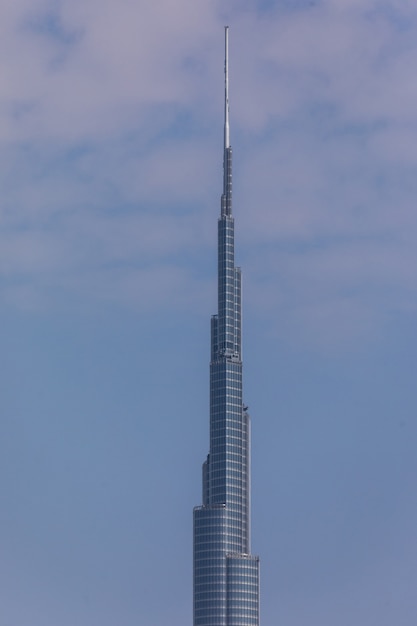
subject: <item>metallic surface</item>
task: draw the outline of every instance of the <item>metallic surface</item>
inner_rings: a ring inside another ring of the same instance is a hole
[[[241,301],[241,271],[234,263],[234,219],[232,213],[232,150],[229,140],[228,44],[228,26],[225,30],[225,97],[223,187],[220,217],[218,221],[218,312],[211,320],[210,405],[210,451],[203,465],[203,503],[194,509],[194,626],[259,626],[259,558],[250,554],[250,419],[242,398]]]

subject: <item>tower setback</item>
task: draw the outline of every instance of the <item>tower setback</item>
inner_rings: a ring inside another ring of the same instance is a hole
[[[250,554],[250,419],[242,397],[241,298],[241,271],[234,263],[234,219],[232,213],[232,151],[229,135],[228,27],[225,27],[225,88],[223,186],[220,215],[218,222],[218,312],[211,319],[210,406],[210,449],[203,466],[202,505],[194,508],[193,515],[194,542],[193,551],[193,604],[194,626],[259,626],[259,557]]]

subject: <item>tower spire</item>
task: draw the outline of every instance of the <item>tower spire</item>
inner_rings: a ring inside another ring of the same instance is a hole
[[[224,115],[224,150],[230,147],[229,128],[229,96],[228,73],[228,33],[229,27],[225,25],[225,89],[225,100],[224,104],[225,108]]]
[[[217,254],[218,262],[218,312],[211,317],[210,404],[210,441],[209,452],[203,464],[202,481],[203,490],[202,505],[194,508],[194,626],[259,626],[259,557],[250,554],[250,418],[243,400],[242,367],[241,270],[235,266],[234,247],[234,219],[232,215],[232,150],[229,137],[228,58],[228,26],[225,30],[225,59],[224,173],[223,192],[221,198],[221,214],[218,220]]]
[[[229,87],[228,64],[228,35],[229,27],[225,25],[225,63],[224,67],[225,79],[224,116],[224,140],[223,173],[223,192],[221,202],[221,216],[232,216],[232,149],[230,144],[229,117]]]

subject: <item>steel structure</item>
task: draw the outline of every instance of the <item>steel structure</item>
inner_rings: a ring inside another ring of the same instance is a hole
[[[203,490],[202,505],[194,508],[194,569],[193,574],[194,626],[259,626],[259,557],[251,555],[250,544],[250,418],[242,399],[241,272],[234,262],[234,219],[232,213],[232,150],[229,136],[228,27],[225,27],[225,102],[224,125],[223,188],[220,216],[218,220],[218,313],[211,318],[210,407],[210,449],[203,467]]]

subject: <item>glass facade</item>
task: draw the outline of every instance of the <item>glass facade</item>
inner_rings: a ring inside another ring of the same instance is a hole
[[[232,213],[232,150],[228,142],[228,64],[227,45],[228,29],[226,29],[224,181],[220,217],[218,221],[218,312],[211,320],[210,405],[210,451],[203,465],[202,505],[194,508],[194,626],[259,626],[259,558],[250,554],[250,419],[242,397],[241,304],[241,273],[234,263],[234,219]]]

